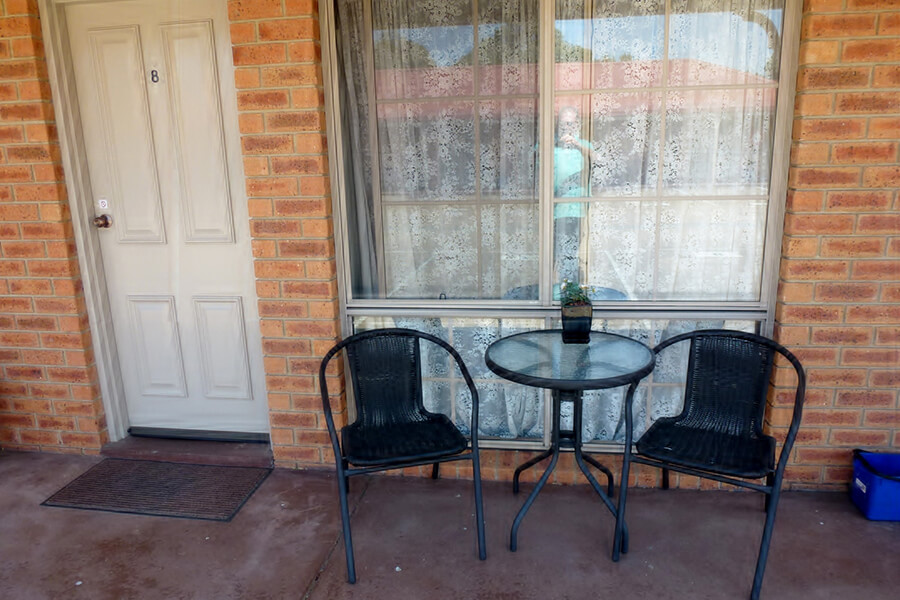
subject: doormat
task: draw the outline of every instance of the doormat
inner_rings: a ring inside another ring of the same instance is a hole
[[[217,466],[120,459],[105,459],[48,498],[41,505],[136,514],[222,521],[230,521],[268,475],[272,469],[249,467]]]

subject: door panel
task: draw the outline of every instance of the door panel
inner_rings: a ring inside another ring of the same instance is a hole
[[[269,430],[249,234],[249,224],[242,175],[226,3],[220,0],[128,0],[67,6],[66,14],[96,213],[111,214],[113,225],[99,234],[129,420],[131,426],[263,433]],[[101,199],[109,208],[99,209]]]
[[[161,27],[172,114],[182,191],[185,228],[185,242],[232,242],[232,198],[228,183],[225,147],[219,99],[220,95],[212,23],[205,22],[168,24]]]
[[[116,207],[118,239],[123,242],[165,242],[156,161],[144,73],[140,35],[137,25],[117,28],[93,30],[89,34],[97,107],[102,115],[117,115],[114,119],[98,119],[102,137],[94,144],[98,160],[104,163],[109,186],[109,200]]]

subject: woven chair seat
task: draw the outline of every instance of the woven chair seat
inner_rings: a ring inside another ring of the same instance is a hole
[[[775,440],[769,436],[754,437],[729,434],[682,425],[672,418],[658,419],[645,433],[635,445],[639,454],[675,464],[744,478],[760,478],[774,472]]]
[[[429,459],[461,453],[468,447],[467,440],[445,415],[432,415],[427,420],[380,426],[360,426],[357,422],[341,429],[341,437],[346,459],[352,464],[370,466],[415,459]]]

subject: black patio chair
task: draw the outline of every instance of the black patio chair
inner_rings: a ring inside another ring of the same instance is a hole
[[[356,579],[347,496],[350,477],[379,471],[432,464],[432,478],[438,479],[440,462],[472,460],[476,511],[476,528],[480,560],[486,557],[477,431],[479,399],[473,380],[458,352],[446,342],[432,335],[408,329],[390,328],[368,331],[348,337],[333,347],[322,360],[319,375],[324,414],[335,456],[344,541],[349,582],[354,584]],[[446,415],[428,412],[423,405],[420,340],[426,340],[445,350],[453,357],[465,381],[472,399],[471,422],[471,451],[466,452],[470,443]],[[326,376],[327,363],[341,350],[346,351],[356,410],[356,420],[341,429],[339,441],[330,407]]]
[[[662,468],[662,488],[669,488],[669,470],[740,486],[766,494],[766,519],[750,598],[755,600],[759,598],[785,468],[800,425],[805,389],[805,377],[802,365],[792,353],[778,343],[759,335],[729,330],[699,330],[678,335],[662,342],[653,349],[656,354],[679,342],[690,341],[683,410],[678,416],[659,418],[636,442],[637,455],[632,455],[632,406],[626,406],[626,438],[622,481],[626,482],[631,461]],[[782,355],[797,374],[792,419],[776,464],[775,459],[776,439],[763,433],[764,410],[774,361],[776,354]],[[621,526],[624,522],[627,489],[622,485],[614,548],[618,549],[622,539]],[[748,481],[764,478],[765,484]]]

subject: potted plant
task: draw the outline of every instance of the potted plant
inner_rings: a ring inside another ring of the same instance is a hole
[[[592,319],[592,305],[589,293],[591,289],[565,279],[560,288],[562,327],[563,331],[562,335],[564,343],[585,343],[589,342]]]

